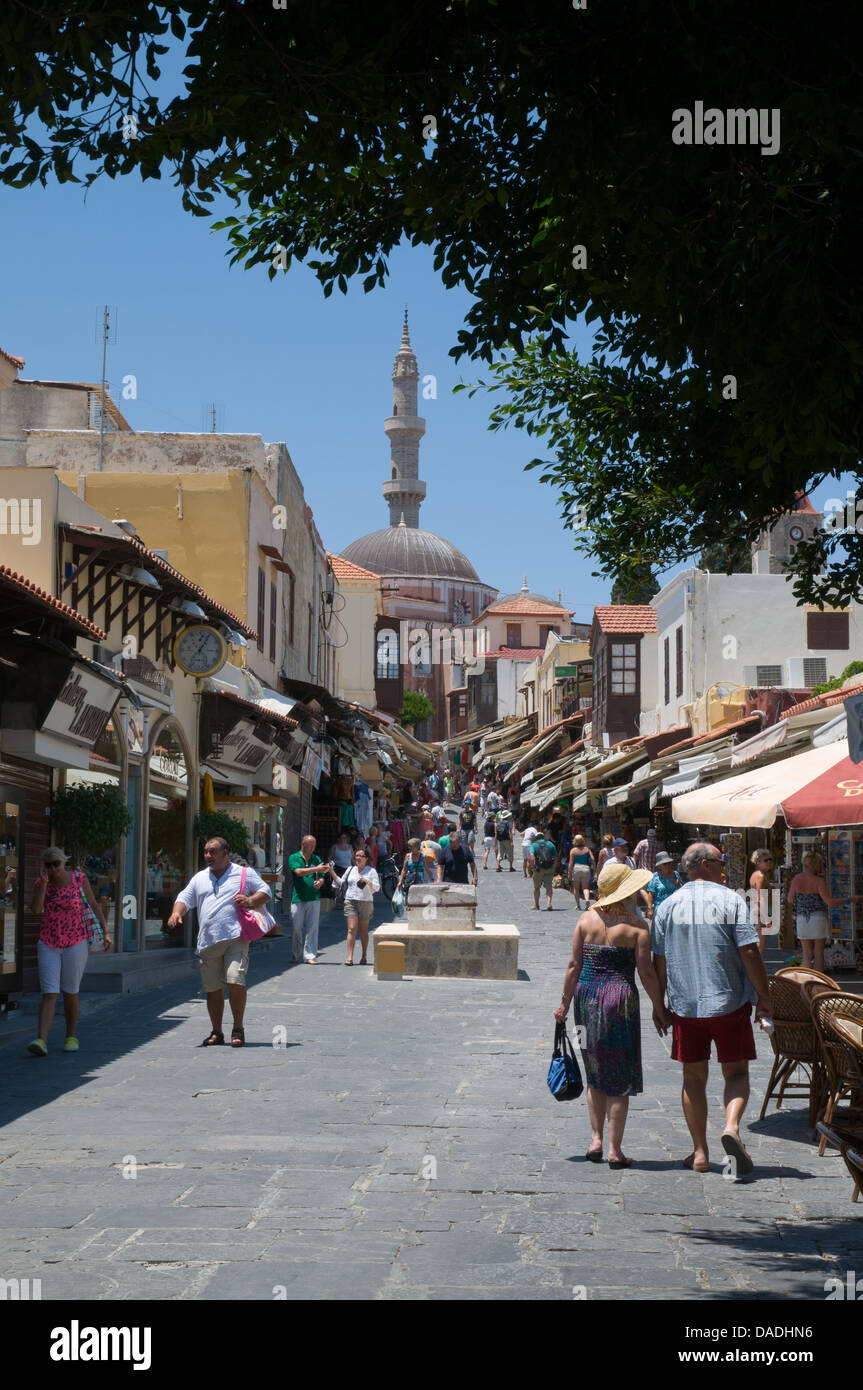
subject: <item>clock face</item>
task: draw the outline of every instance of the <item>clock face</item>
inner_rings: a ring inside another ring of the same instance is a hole
[[[803,529],[799,526],[795,525],[790,528],[790,536],[792,540],[799,541],[803,539],[804,533]]]
[[[187,626],[177,637],[174,647],[174,657],[177,664],[186,672],[198,676],[211,675],[222,667],[227,659],[227,646],[221,634],[213,627],[201,624]]]

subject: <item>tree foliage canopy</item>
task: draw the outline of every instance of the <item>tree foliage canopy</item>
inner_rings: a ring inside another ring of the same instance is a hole
[[[523,0],[432,0],[420,7],[380,0],[372,9],[335,0],[284,0],[284,8],[235,0],[189,0],[129,7],[112,0],[74,0],[60,8],[8,0],[0,19],[0,58],[8,75],[0,116],[0,179],[18,188],[38,180],[171,172],[188,210],[206,217],[221,192],[236,199],[236,215],[222,218],[233,260],[277,274],[296,260],[308,261],[328,294],[359,274],[367,290],[387,280],[387,256],[403,239],[433,247],[444,285],[464,285],[474,299],[453,351],[491,362],[510,343],[519,354],[500,379],[513,390],[512,408],[496,416],[529,424],[554,450],[543,466],[566,504],[587,509],[587,542],[607,574],[696,554],[732,516],[747,518],[727,540],[748,540],[800,491],[858,463],[863,359],[858,246],[863,187],[863,134],[857,4],[839,0],[821,20],[809,4],[731,0],[721,7],[685,0],[665,9],[648,0],[524,6]],[[673,111],[711,108],[780,114],[779,149],[770,155],[757,143],[675,144]],[[830,601],[850,592],[863,568],[863,542],[851,541],[848,557],[823,576],[811,543],[797,561],[799,592]],[[596,350],[588,363],[567,352],[568,330],[580,315],[594,328]],[[183,81],[163,95],[159,75],[170,45],[186,48]]]
[[[401,723],[407,727],[414,726],[431,717],[434,712],[434,706],[431,700],[422,692],[404,690],[403,705],[401,717]]]

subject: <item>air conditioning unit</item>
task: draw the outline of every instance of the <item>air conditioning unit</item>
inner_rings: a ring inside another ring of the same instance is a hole
[[[786,682],[786,672],[783,663],[765,663],[758,665],[746,665],[743,669],[742,685],[754,688],[781,688]]]
[[[827,659],[823,657],[800,657],[788,659],[786,663],[787,673],[787,684],[790,688],[811,689],[816,685],[824,682],[828,679],[827,664]]]

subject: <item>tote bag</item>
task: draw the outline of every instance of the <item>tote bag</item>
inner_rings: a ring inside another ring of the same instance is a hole
[[[248,941],[255,941],[269,934],[277,924],[275,920],[266,908],[243,908],[236,904],[236,910],[241,929],[241,936]],[[247,870],[244,865],[241,876],[240,893],[244,893]]]

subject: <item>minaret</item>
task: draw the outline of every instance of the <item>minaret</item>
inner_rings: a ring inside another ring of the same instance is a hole
[[[405,308],[404,321],[401,344],[395,358],[393,373],[393,414],[385,421],[385,432],[389,438],[391,451],[391,478],[383,483],[383,493],[390,510],[390,526],[405,525],[410,528],[419,528],[419,509],[426,492],[426,484],[418,478],[419,442],[425,432],[425,420],[417,415],[417,390],[419,378],[416,358],[409,339],[407,306]]]

